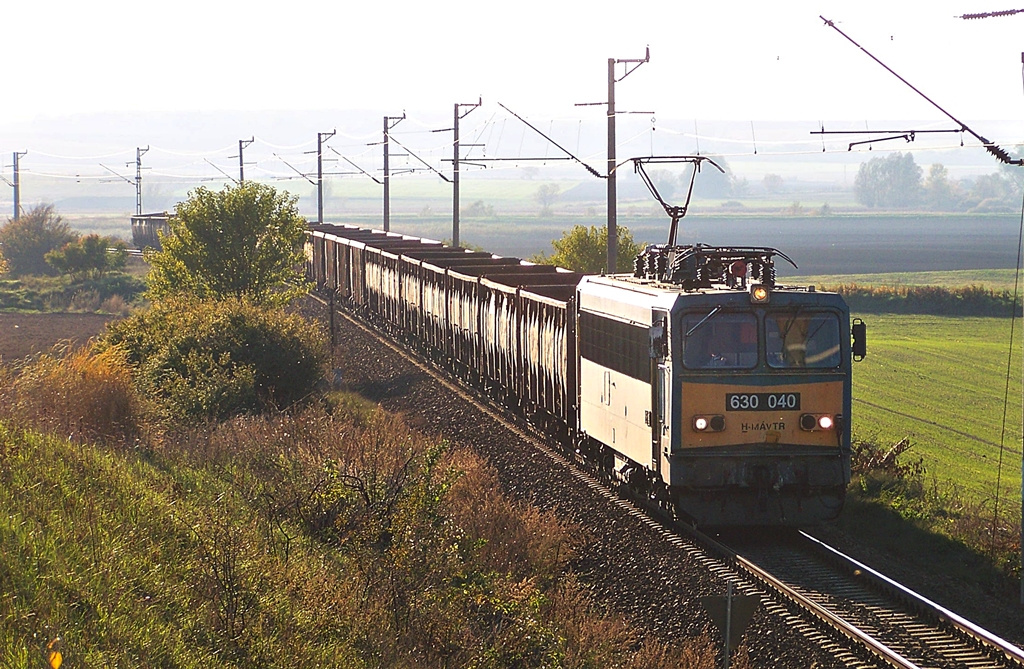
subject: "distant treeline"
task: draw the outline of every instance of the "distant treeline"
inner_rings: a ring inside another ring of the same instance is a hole
[[[1013,314],[1022,316],[1022,304],[1019,296],[1016,301],[1016,310],[1012,306],[1014,301],[1013,294],[1006,290],[995,290],[978,286],[951,288],[935,286],[865,286],[854,284],[844,284],[826,288],[842,294],[853,313],[888,313],[996,317],[1009,317]]]

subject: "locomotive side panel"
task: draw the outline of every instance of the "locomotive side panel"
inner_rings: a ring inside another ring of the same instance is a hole
[[[652,458],[652,430],[649,423],[652,412],[652,391],[650,374],[649,331],[651,308],[650,300],[643,295],[606,286],[588,285],[586,278],[580,286],[577,325],[579,385],[579,416],[580,430],[617,453],[646,468],[657,468]]]

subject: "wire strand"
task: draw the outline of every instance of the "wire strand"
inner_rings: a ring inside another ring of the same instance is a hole
[[[1013,343],[1017,313],[1017,301],[1019,293],[1019,282],[1021,270],[1021,254],[1024,243],[1024,193],[1022,193],[1021,220],[1017,248],[1017,255],[1015,267],[1015,278],[1012,305],[1010,336],[1007,355],[1007,361],[999,455],[997,470],[996,489],[992,524],[990,533],[991,547],[995,547],[1001,492],[1001,484],[1003,457],[1009,405],[1010,382],[1012,371]],[[1022,506],[1022,533],[1024,533],[1024,506]],[[1024,461],[1022,461],[1022,476],[1024,476]],[[1022,504],[1024,504],[1024,494],[1022,494]],[[1022,585],[1022,595],[1024,595],[1024,585]],[[1021,560],[1024,561],[1024,553]]]

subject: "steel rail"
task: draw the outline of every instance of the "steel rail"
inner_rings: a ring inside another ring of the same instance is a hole
[[[856,570],[881,587],[895,592],[912,606],[942,622],[946,622],[977,642],[1004,654],[1008,661],[1024,669],[1024,650],[955,613],[853,558],[844,554],[813,536],[801,531],[800,535],[806,539],[814,548],[833,560],[838,561],[852,570]]]
[[[751,578],[786,601],[794,603],[836,632],[867,649],[875,656],[890,666],[900,669],[922,669],[921,667],[886,645],[799,592],[754,563],[740,555],[732,549],[698,530],[689,528],[684,525],[682,529],[704,546],[713,550]]]

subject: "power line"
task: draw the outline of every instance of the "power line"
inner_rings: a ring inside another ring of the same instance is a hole
[[[339,156],[343,160],[355,168],[359,173],[368,177],[378,184],[383,185],[384,182],[374,176],[366,171],[347,157],[329,145],[328,148]]]
[[[538,134],[566,154],[567,159],[577,162],[593,175],[599,178],[606,178],[606,177],[562,146],[549,136],[540,130],[524,118],[500,102],[496,103]],[[517,160],[548,160],[551,158],[517,158]]]
[[[1024,13],[1024,9],[1016,9],[1012,10],[1005,10],[992,12],[988,12],[965,14],[955,17],[966,20],[990,18],[1008,16],[1020,13]]]
[[[214,163],[208,159],[204,159],[206,162],[230,180],[236,185],[240,185],[241,182],[230,175]]]
[[[1024,164],[1024,159],[1012,159],[1005,150],[974,131],[943,108],[859,44],[835,25],[835,23],[819,15],[826,25],[832,28],[877,63],[958,125],[961,130],[969,133],[981,142],[985,149],[1003,163],[1020,166]]]

